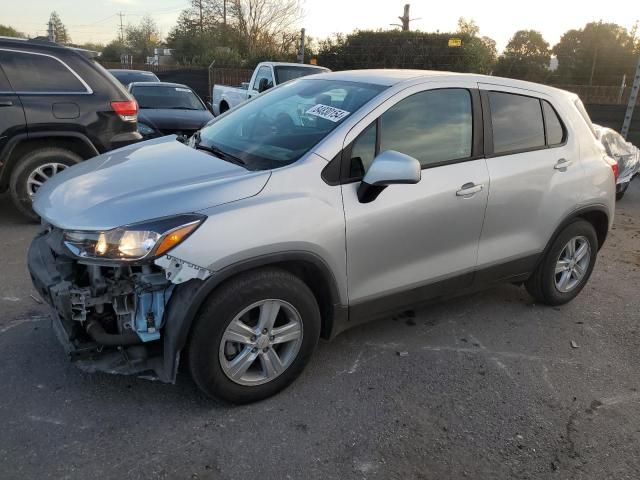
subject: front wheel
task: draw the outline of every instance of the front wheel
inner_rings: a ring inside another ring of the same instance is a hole
[[[189,365],[194,381],[203,392],[209,396],[229,403],[242,404],[264,399],[276,393],[290,384],[300,373],[308,361],[318,342],[321,320],[318,306],[313,294],[303,281],[287,271],[276,269],[263,269],[240,275],[225,284],[208,299],[195,321],[189,344]]]
[[[574,299],[586,284],[593,270],[597,256],[598,244],[597,236],[594,228],[588,221],[578,220],[568,225],[557,237],[535,271],[525,284],[528,291],[539,302],[554,306],[564,304]]]

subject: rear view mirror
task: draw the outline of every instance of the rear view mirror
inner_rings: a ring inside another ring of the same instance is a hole
[[[412,157],[393,150],[389,150],[381,153],[374,159],[358,188],[358,198],[361,203],[368,203],[374,200],[380,193],[386,187],[393,184],[415,184],[419,182],[421,178],[421,167],[419,161]]]

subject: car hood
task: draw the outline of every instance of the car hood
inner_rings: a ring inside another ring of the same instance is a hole
[[[140,109],[138,115],[138,122],[146,124],[158,130],[165,132],[176,132],[197,130],[214,117],[208,110],[190,110],[168,109]]]
[[[104,154],[65,170],[46,182],[38,191],[34,201],[34,210],[47,222],[62,229],[89,230],[105,230],[129,224],[179,214],[193,212],[257,195],[264,187],[270,176],[270,171],[252,172],[242,167],[222,160],[207,153],[195,150],[175,140],[176,136],[167,136],[122,148]]]

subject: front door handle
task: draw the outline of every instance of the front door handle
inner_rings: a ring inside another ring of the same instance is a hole
[[[6,107],[13,106],[13,102],[11,101],[0,101],[0,107]]]
[[[481,184],[477,185],[472,182],[468,182],[461,186],[461,188],[456,192],[456,196],[469,197],[483,190],[483,185]]]
[[[564,158],[560,158],[557,162],[554,167],[554,169],[563,171],[572,164],[572,161]]]

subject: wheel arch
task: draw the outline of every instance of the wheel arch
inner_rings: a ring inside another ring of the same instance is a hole
[[[556,227],[545,248],[541,259],[544,257],[558,236],[567,225],[579,219],[587,221],[594,227],[598,240],[598,250],[602,247],[607,238],[609,227],[609,213],[606,206],[598,204],[582,207],[572,212]]]
[[[309,287],[317,301],[321,316],[321,338],[330,338],[335,330],[335,324],[346,320],[348,310],[346,306],[341,305],[338,285],[331,270],[324,260],[314,253],[302,251],[268,254],[238,262],[215,273],[205,280],[191,280],[177,286],[172,295],[171,300],[166,312],[164,339],[164,364],[163,369],[169,382],[174,380],[180,351],[186,346],[192,326],[207,297],[227,282],[239,275],[258,269],[270,267],[283,269],[297,276]]]
[[[75,153],[85,160],[94,156],[99,155],[99,152],[92,142],[84,135],[76,132],[39,132],[28,135],[26,134],[19,135],[13,138],[5,148],[1,157],[6,159],[0,173],[0,191],[4,191],[8,188],[11,175],[20,158],[32,151],[42,148],[63,148]]]

